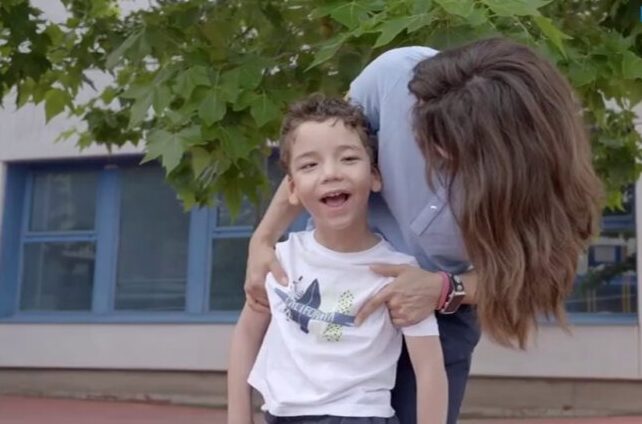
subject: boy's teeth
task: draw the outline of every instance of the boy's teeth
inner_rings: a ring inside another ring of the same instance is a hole
[[[328,206],[339,206],[344,203],[347,199],[349,195],[342,193],[338,193],[340,194],[326,196],[323,200]]]

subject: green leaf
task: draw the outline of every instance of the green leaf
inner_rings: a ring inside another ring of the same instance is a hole
[[[163,84],[158,86],[154,89],[152,102],[154,110],[157,115],[161,115],[169,105],[171,102],[173,97],[170,88]]]
[[[188,120],[189,122],[190,117],[191,116],[187,115],[181,111],[177,111],[172,109],[167,109],[165,113],[165,117],[167,117],[172,125],[177,126],[178,126],[185,124]]]
[[[45,108],[46,122],[48,122],[54,117],[61,113],[64,110],[65,106],[69,104],[71,99],[68,93],[62,90],[54,88],[47,91],[45,95]]]
[[[380,34],[375,43],[373,47],[376,48],[385,45],[389,43],[399,34],[406,29],[413,21],[414,17],[404,17],[391,20],[385,21],[380,30]]]
[[[566,34],[556,27],[552,20],[546,17],[542,16],[536,16],[533,18],[537,25],[544,35],[550,39],[553,44],[557,47],[564,57],[568,57],[564,48],[564,41],[573,38]]]
[[[184,153],[184,149],[181,140],[177,135],[164,130],[157,130],[150,134],[147,146],[147,152],[141,163],[145,163],[160,157],[163,166],[166,170],[166,173],[169,173],[177,167]]]
[[[218,128],[218,139],[220,140],[224,155],[233,162],[236,162],[240,159],[247,159],[252,151],[255,147],[253,140],[237,128],[232,126],[222,127],[222,126]]]
[[[473,0],[433,0],[449,13],[466,18],[472,13],[474,4]]]
[[[232,218],[235,219],[238,215],[240,211],[242,202],[242,196],[238,187],[234,184],[227,184],[223,186],[223,195],[225,204],[229,211]]]
[[[255,89],[262,81],[264,70],[268,65],[265,61],[258,58],[254,58],[245,63],[242,67],[236,68],[239,74],[238,77],[238,83],[240,87],[250,89]],[[225,84],[233,83],[236,76],[232,75],[228,75]]]
[[[190,98],[195,88],[199,86],[211,86],[211,82],[206,67],[198,65],[182,72],[176,78],[177,81],[176,92],[186,99]]]
[[[200,147],[194,147],[190,150],[192,161],[192,167],[195,177],[198,178],[209,165],[211,161],[211,159],[208,151]]]
[[[623,78],[628,79],[638,79],[642,78],[642,59],[634,53],[630,51],[626,51],[623,55],[622,60],[622,74]]]
[[[361,2],[355,1],[351,1],[334,9],[330,12],[330,16],[336,21],[347,27],[349,29],[354,29],[364,20],[368,18],[369,9]]]
[[[62,141],[66,141],[70,139],[73,136],[78,134],[78,132],[77,128],[73,127],[73,128],[68,129],[59,134],[55,140],[56,143]]]
[[[280,111],[278,106],[264,93],[257,96],[253,99],[250,112],[258,127],[261,127],[280,116]]]
[[[153,92],[137,99],[132,106],[130,112],[129,128],[132,128],[144,121],[147,116],[147,113],[153,101]]]
[[[481,0],[481,2],[489,7],[496,15],[508,17],[515,16],[539,16],[540,12],[537,10],[553,1],[551,0]]]
[[[568,75],[574,87],[581,87],[588,84],[596,80],[598,74],[592,62],[587,61],[582,63],[576,62],[572,62],[569,67]]]
[[[487,10],[484,8],[474,7],[470,14],[466,18],[467,23],[473,27],[477,27],[488,22]]]
[[[201,125],[193,125],[189,127],[184,129],[177,133],[177,137],[182,141],[184,146],[193,146],[203,144],[204,140],[202,136]]]
[[[408,34],[410,34],[430,25],[435,19],[434,14],[424,13],[423,14],[415,15],[409,18],[410,21],[406,29]]]
[[[316,54],[314,61],[306,68],[306,72],[307,71],[325,62],[333,57],[338,51],[342,46],[346,39],[345,35],[340,35],[320,45],[320,48]]]
[[[66,34],[61,30],[60,26],[53,24],[49,24],[44,32],[48,35],[51,41],[52,45],[57,46],[61,45]]]
[[[108,55],[106,60],[105,65],[108,69],[113,69],[118,63],[121,59],[124,54],[136,43],[142,38],[143,32],[141,31],[135,33],[131,35],[115,50]]]
[[[220,95],[214,90],[210,90],[201,103],[198,112],[201,119],[209,126],[220,120],[225,116],[226,110],[226,102],[220,98]]]
[[[426,0],[414,0],[412,8],[412,13],[416,14],[420,14],[427,13],[431,10],[431,2]]]
[[[109,105],[111,103],[118,93],[117,89],[113,86],[109,86],[105,88],[101,94],[101,99],[105,105]]]
[[[638,79],[634,80],[629,80],[624,82],[625,86],[625,91],[630,102],[631,106],[635,106],[642,101],[642,79]]]
[[[188,72],[190,78],[195,86],[211,86],[211,81],[208,73],[208,69],[204,66],[195,66],[189,69]]]
[[[240,94],[237,100],[233,105],[232,110],[236,112],[243,110],[251,106],[256,96],[253,92],[249,91],[244,91],[240,93]]]
[[[23,84],[19,85],[18,90],[17,104],[18,108],[24,106],[31,98],[33,94],[36,84],[31,78],[27,78]],[[1,101],[1,96],[0,99]]]
[[[239,88],[240,86],[240,71],[238,67],[223,73],[220,79],[218,87],[221,93],[222,98],[226,101],[230,103],[235,103],[238,99],[240,92]],[[257,82],[260,83],[260,78]],[[254,87],[250,88],[253,89]]]
[[[134,82],[119,96],[126,99],[137,99],[148,95],[151,89],[152,91],[153,85],[148,82],[147,83],[143,82]]]

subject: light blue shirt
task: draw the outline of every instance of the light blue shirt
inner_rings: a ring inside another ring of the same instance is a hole
[[[412,127],[412,108],[416,99],[408,89],[415,65],[422,60],[434,55],[438,51],[425,47],[403,47],[388,51],[371,62],[351,84],[349,95],[352,101],[361,105],[378,139],[378,164],[383,180],[383,192],[371,196],[369,216],[369,221],[374,230],[381,233],[395,248],[416,258],[422,268],[434,271],[439,269],[459,274],[468,268],[469,264],[459,229],[446,198],[445,188],[441,187],[431,190],[426,179],[426,162],[416,142]]]

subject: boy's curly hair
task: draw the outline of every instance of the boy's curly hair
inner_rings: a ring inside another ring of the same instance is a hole
[[[372,165],[376,162],[373,146],[373,140],[366,117],[359,106],[351,104],[346,100],[336,97],[327,97],[321,94],[314,94],[292,104],[284,118],[281,129],[279,141],[280,157],[280,163],[284,170],[289,173],[289,164],[291,157],[291,147],[296,138],[296,132],[299,126],[306,122],[324,122],[328,120],[334,120],[333,124],[340,121],[347,127],[355,131],[359,137],[371,160]]]

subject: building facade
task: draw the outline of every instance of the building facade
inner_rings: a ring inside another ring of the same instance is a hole
[[[165,184],[162,170],[156,165],[140,166],[141,150],[133,145],[110,154],[96,146],[81,152],[70,142],[54,142],[57,136],[70,122],[60,117],[45,126],[42,109],[30,106],[18,111],[7,109],[0,113],[0,181],[2,218],[0,292],[0,367],[79,367],[101,369],[151,369],[226,370],[228,338],[243,300],[242,286],[247,243],[257,218],[253,207],[247,203],[237,221],[232,221],[224,205],[185,212],[170,187]],[[639,196],[640,184],[626,193],[625,210],[604,215],[602,236],[596,241],[578,270],[577,289],[567,305],[572,326],[570,334],[543,320],[537,337],[526,352],[503,349],[484,339],[476,351],[473,373],[480,375],[642,379],[642,338],[640,333],[637,222],[636,200]]]
[[[202,372],[226,372],[230,336],[244,298],[242,290],[247,244],[258,215],[250,203],[244,204],[240,217],[233,221],[224,205],[184,211],[174,192],[165,183],[162,169],[156,165],[139,165],[143,150],[131,145],[110,153],[96,145],[80,152],[72,142],[55,142],[58,135],[73,123],[60,116],[46,125],[42,107],[27,106],[16,112],[7,101],[0,114],[0,370],[114,370]],[[638,229],[642,222],[637,201],[642,198],[641,183],[627,190],[624,210],[605,213],[601,234],[579,265],[575,292],[567,303],[571,327],[569,333],[544,320],[526,352],[502,348],[483,337],[475,353],[472,374],[478,377],[545,378],[642,382],[642,346],[640,285]],[[271,177],[276,182],[281,176],[268,162]]]

